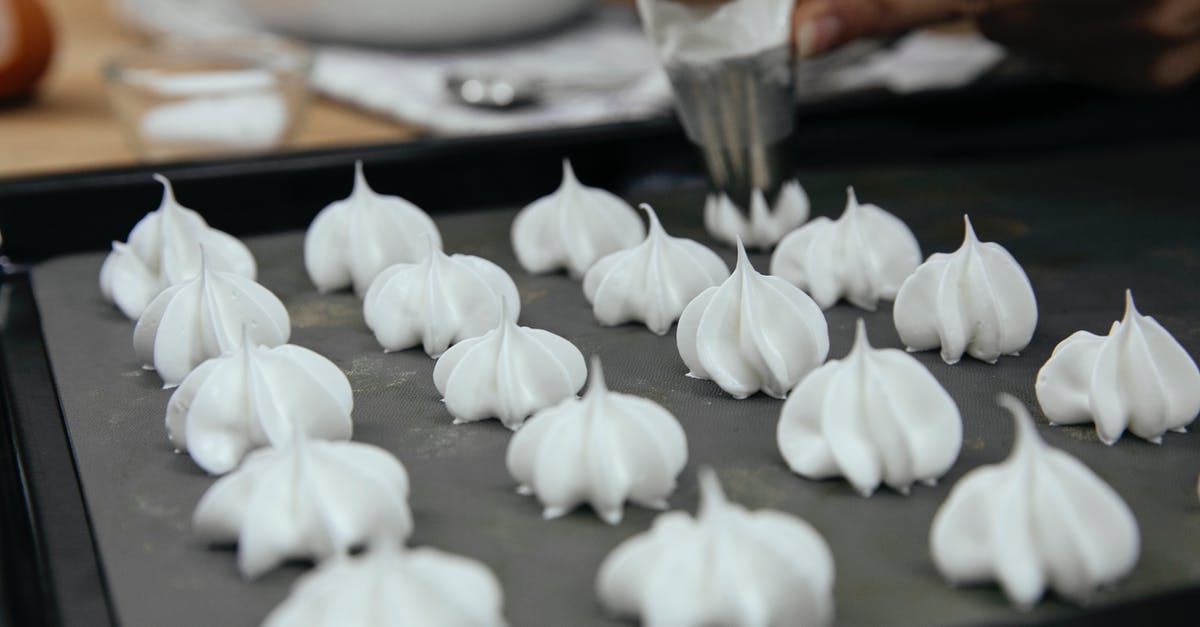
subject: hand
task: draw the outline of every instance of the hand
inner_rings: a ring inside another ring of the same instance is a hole
[[[1200,73],[1200,0],[798,0],[793,23],[795,49],[800,56],[814,56],[859,37],[883,34],[952,18],[975,17],[983,33],[1014,51],[1043,62],[1059,66],[1092,81],[1131,86],[1168,87],[1182,85]]]

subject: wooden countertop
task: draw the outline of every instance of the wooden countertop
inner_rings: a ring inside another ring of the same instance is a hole
[[[42,0],[53,22],[57,38],[55,56],[36,96],[32,101],[0,108],[0,178],[60,171],[134,164],[137,160],[110,109],[101,75],[101,67],[109,57],[120,51],[137,45],[139,39],[120,25],[106,2],[98,0]],[[293,148],[308,148],[401,140],[419,134],[419,128],[379,118],[321,98],[313,99],[304,125],[293,143]]]

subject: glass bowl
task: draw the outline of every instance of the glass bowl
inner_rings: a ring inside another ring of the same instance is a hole
[[[151,47],[130,51],[111,59],[104,68],[105,81],[115,114],[137,153],[144,159],[155,161],[208,156],[262,152],[286,146],[302,123],[308,99],[308,79],[312,57],[304,46],[275,37],[249,36],[196,39],[166,39]]]

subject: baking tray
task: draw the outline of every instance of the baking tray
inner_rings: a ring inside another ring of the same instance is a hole
[[[733,402],[710,383],[685,379],[672,341],[631,326],[604,330],[593,323],[577,284],[561,276],[529,277],[517,269],[505,236],[514,208],[555,187],[560,157],[573,156],[582,178],[656,204],[671,232],[704,239],[697,210],[703,193],[694,156],[669,122],[493,139],[351,149],[265,159],[172,165],[179,197],[222,228],[251,237],[265,284],[283,297],[294,317],[293,341],[323,351],[348,372],[356,391],[356,438],[395,451],[413,475],[414,543],[444,547],[488,562],[505,584],[507,615],[514,625],[610,624],[595,603],[591,583],[599,559],[620,540],[646,528],[654,513],[631,506],[622,525],[610,528],[585,511],[544,523],[535,500],[516,496],[501,462],[508,433],[496,423],[452,426],[429,380],[433,362],[417,352],[382,355],[358,317],[357,302],[348,294],[318,297],[303,275],[298,231],[321,206],[347,193],[349,158],[365,157],[376,188],[416,199],[438,216],[449,250],[482,254],[510,269],[526,300],[522,323],[552,329],[606,360],[611,387],[652,397],[676,413],[688,433],[691,459],[671,506],[695,509],[697,464],[716,466],[733,500],[803,515],[827,537],[836,555],[838,624],[1116,623],[1151,612],[1160,623],[1193,606],[1200,582],[1199,505],[1194,493],[1200,441],[1173,435],[1160,448],[1127,438],[1111,449],[1098,444],[1087,428],[1039,428],[1048,441],[1079,456],[1124,495],[1139,516],[1145,548],[1136,572],[1094,606],[1082,610],[1050,599],[1028,614],[1015,613],[992,586],[952,591],[941,583],[927,558],[927,525],[950,485],[968,469],[1003,457],[1011,443],[1011,426],[991,400],[1002,389],[1031,403],[1033,375],[1058,340],[1079,327],[1101,332],[1120,313],[1121,289],[1133,285],[1142,309],[1157,316],[1194,355],[1200,353],[1200,296],[1191,277],[1200,270],[1197,165],[1200,155],[1193,92],[1151,101],[1038,90],[904,102],[896,109],[804,112],[796,161],[818,214],[838,214],[846,183],[909,221],[927,253],[955,248],[961,237],[961,211],[970,210],[982,237],[1002,241],[1026,265],[1040,300],[1042,321],[1025,355],[990,366],[970,361],[948,368],[929,352],[918,356],[953,394],[965,414],[964,454],[941,485],[904,498],[886,491],[864,501],[841,481],[809,482],[788,473],[772,442],[780,402],[759,397]],[[7,443],[0,455],[0,479],[4,479],[4,580],[14,624],[256,624],[304,568],[292,565],[252,584],[237,580],[232,552],[201,546],[186,529],[192,505],[210,481],[168,447],[160,424],[166,398],[153,374],[140,372],[129,343],[131,325],[100,300],[95,279],[101,253],[76,251],[100,248],[156,204],[158,192],[141,168],[7,182],[0,186],[0,224],[8,252],[20,261],[54,258],[6,277],[0,295],[0,348]],[[868,315],[840,304],[829,312],[834,358],[846,353],[854,320],[865,317],[876,345],[898,345],[887,309]]]

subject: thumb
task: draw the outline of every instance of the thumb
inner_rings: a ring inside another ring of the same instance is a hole
[[[798,56],[802,58],[817,55],[860,37],[882,34],[965,15],[977,4],[980,0],[797,0],[792,23],[793,45]]]

